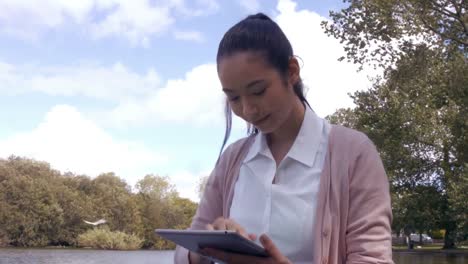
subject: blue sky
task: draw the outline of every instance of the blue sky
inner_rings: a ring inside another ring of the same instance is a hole
[[[5,158],[11,155],[25,156],[49,162],[56,169],[95,176],[103,172],[113,171],[132,185],[149,173],[169,176],[182,196],[196,200],[196,184],[200,178],[210,172],[216,159],[224,133],[224,121],[222,112],[223,96],[216,73],[215,56],[218,42],[229,27],[247,15],[259,11],[264,12],[278,22],[292,43],[295,53],[305,61],[301,74],[309,90],[307,96],[315,111],[322,117],[332,113],[338,108],[353,105],[347,93],[369,87],[368,75],[376,75],[373,71],[356,72],[357,67],[336,60],[343,53],[339,42],[326,36],[319,24],[327,18],[329,9],[337,10],[342,4],[341,0],[316,1],[204,0],[131,0],[93,0],[71,1],[50,0],[39,3],[32,1],[2,0],[0,4],[0,121],[0,157]],[[245,135],[245,124],[236,118],[231,142]]]

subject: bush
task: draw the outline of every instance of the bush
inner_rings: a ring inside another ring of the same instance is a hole
[[[429,235],[434,239],[444,239],[445,234],[445,230],[443,229],[438,229],[440,230],[435,230],[431,232],[430,233]]]
[[[95,228],[84,233],[78,236],[78,245],[82,247],[88,247],[102,249],[132,250],[141,248],[143,240],[137,236],[133,234],[128,234],[118,231],[111,231],[107,228]]]
[[[10,242],[8,237],[5,233],[0,230],[0,247],[6,247],[10,245]]]

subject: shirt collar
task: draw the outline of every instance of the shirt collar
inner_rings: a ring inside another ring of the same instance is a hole
[[[248,162],[252,160],[259,155],[262,155],[269,156],[268,153],[269,151],[265,136],[263,133],[259,132],[255,137],[254,141],[251,146],[249,151],[244,160],[244,162]]]
[[[314,165],[316,155],[319,149],[320,144],[322,139],[322,133],[324,126],[324,120],[319,117],[307,106],[305,112],[304,119],[299,132],[292,146],[287,155],[287,157],[291,158],[306,165],[306,166],[311,167]]]
[[[319,148],[321,140],[323,127],[323,120],[316,115],[307,105],[306,107],[304,117],[300,130],[293,144],[286,157],[288,157],[304,164],[310,167],[314,166],[315,157]],[[255,136],[255,140],[244,160],[244,162],[249,162],[259,155],[263,155],[272,158],[267,143],[265,135],[260,132]]]

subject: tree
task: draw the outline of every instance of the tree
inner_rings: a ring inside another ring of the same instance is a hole
[[[454,212],[463,210],[451,201],[456,197],[468,197],[460,192],[455,192],[454,183],[464,182],[466,167],[464,162],[467,156],[468,146],[467,136],[468,126],[466,119],[468,115],[468,73],[468,67],[463,57],[454,55],[448,61],[443,53],[421,45],[402,57],[396,64],[396,68],[387,70],[386,79],[377,81],[369,91],[356,92],[352,97],[357,106],[354,110],[340,111],[329,119],[340,120],[349,120],[348,124],[354,124],[356,128],[367,133],[379,149],[387,171],[391,179],[392,193],[397,194],[420,191],[421,186],[437,190],[439,206],[440,226],[447,230],[445,237],[445,248],[453,247],[456,218]],[[428,200],[414,201],[410,203],[421,205]],[[413,199],[412,196],[404,195],[405,199]],[[414,212],[422,213],[413,208]]]
[[[172,228],[174,223],[168,222],[168,219],[173,219],[173,217],[168,217],[172,210],[171,201],[179,196],[174,186],[170,183],[168,177],[163,177],[150,174],[152,175],[147,175],[136,184],[136,188],[138,191],[138,202],[142,218],[143,234],[145,240],[144,247],[152,247],[156,245],[157,247],[162,248],[166,247],[165,241],[154,235],[154,229],[159,228]]]
[[[386,67],[394,63],[408,50],[422,42],[432,47],[442,48],[451,47],[447,51],[454,49],[467,53],[468,17],[466,13],[467,5],[465,0],[382,0],[378,1],[364,0],[344,0],[349,6],[339,11],[330,11],[331,23],[327,21],[322,22],[325,32],[341,41],[344,45],[347,60],[361,65],[370,63],[376,66]],[[346,59],[342,56],[341,60]]]
[[[53,193],[59,176],[58,172],[51,169],[47,163],[33,161],[12,156],[6,161],[0,160],[0,194],[2,211],[0,214],[0,225],[8,235],[9,243],[19,246],[44,246],[50,243],[58,240],[63,222],[63,211]]]
[[[90,197],[93,201],[97,213],[96,218],[104,218],[107,220],[111,230],[117,230],[129,233],[138,233],[140,225],[141,219],[136,200],[133,197],[131,191],[131,187],[123,180],[113,173],[104,173],[92,180],[92,189]]]
[[[417,0],[389,0],[381,1],[347,0],[348,6],[338,12],[329,12],[333,22],[323,22],[323,27],[328,34],[337,38],[343,43],[347,59],[361,66],[371,64],[385,68],[384,75],[376,80],[370,91],[358,92],[352,96],[357,106],[355,109],[342,110],[330,119],[345,121],[368,134],[379,149],[391,180],[392,193],[406,197],[401,207],[418,204],[415,197],[405,195],[409,192],[421,191],[421,186],[437,190],[440,216],[439,225],[446,229],[444,247],[449,248],[453,247],[457,224],[460,219],[459,214],[465,212],[460,206],[464,203],[457,202],[460,195],[468,200],[466,193],[459,192],[455,186],[465,182],[468,156],[468,124],[466,120],[468,113],[467,20],[465,1]]]
[[[468,164],[465,163],[464,167],[463,176],[451,182],[452,195],[449,196],[449,201],[451,204],[453,209],[453,213],[457,224],[458,236],[460,240],[464,240],[468,239],[468,196],[467,192],[468,188],[468,174],[467,167],[468,169]]]
[[[140,243],[138,237],[145,237],[145,246],[166,249],[174,248],[174,244],[168,242],[154,235],[154,228],[176,228],[183,229],[189,226],[197,206],[194,202],[180,197],[167,177],[148,175],[137,183],[138,193],[134,193],[126,182],[113,173],[104,173],[93,179],[85,175],[76,175],[71,172],[61,173],[52,169],[48,163],[13,156],[6,160],[0,158],[0,246],[10,245],[17,246],[78,245],[79,236],[90,230],[90,226],[85,224],[83,220],[95,220],[103,217],[107,222],[104,228],[108,231],[102,236],[83,236],[93,240],[98,237],[104,239],[93,245],[106,245],[108,235],[115,238],[120,242],[132,244],[131,248],[138,247]]]

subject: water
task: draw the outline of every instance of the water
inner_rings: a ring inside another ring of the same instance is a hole
[[[168,264],[173,263],[173,251],[119,251],[97,250],[65,249],[0,249],[0,264],[60,264],[64,263],[69,264],[138,264]],[[468,264],[468,256],[460,256],[440,254],[423,255],[419,254],[404,253],[396,252],[394,255],[394,260],[396,264]]]
[[[393,252],[393,259],[396,264],[468,264],[468,255],[460,255],[440,253],[432,254],[410,253],[397,252]]]
[[[154,264],[173,264],[174,251],[152,251],[148,250],[130,251],[91,250],[71,249],[0,249],[0,264],[99,264]]]

